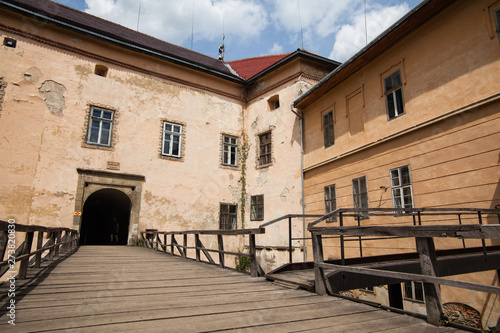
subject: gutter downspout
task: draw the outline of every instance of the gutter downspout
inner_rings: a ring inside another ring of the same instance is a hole
[[[303,143],[303,119],[302,115],[294,110],[294,102],[290,106],[291,111],[297,116],[299,117],[300,125],[300,144],[301,166],[301,194],[303,222],[303,261],[306,262],[306,245],[305,238],[306,232],[305,209],[305,195],[304,191],[305,187],[304,182],[304,163],[303,158],[304,154]]]

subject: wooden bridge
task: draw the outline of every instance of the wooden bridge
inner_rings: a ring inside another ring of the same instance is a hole
[[[261,277],[256,278],[240,272],[165,254],[140,247],[110,246],[82,246],[75,253],[60,261],[43,268],[29,270],[26,280],[16,282],[15,326],[9,325],[6,310],[8,301],[6,285],[2,289],[0,332],[46,332],[50,331],[79,332],[206,332],[225,331],[258,332],[297,332],[301,331],[334,332],[461,332],[457,329],[432,326],[421,319],[330,296],[321,296],[302,290],[289,289],[270,282]]]
[[[446,276],[491,270],[500,271],[500,247],[486,246],[485,239],[500,239],[500,223],[484,224],[485,216],[491,221],[500,220],[500,211],[460,209],[437,210],[414,209],[412,226],[360,226],[359,212],[351,209],[339,209],[310,223],[308,228],[312,236],[313,262],[293,263],[265,275],[257,261],[255,236],[265,233],[265,227],[283,220],[289,220],[290,254],[292,237],[291,215],[267,223],[256,229],[182,231],[178,232],[152,231],[141,233],[141,247],[113,246],[78,246],[78,231],[62,228],[51,228],[0,221],[0,274],[10,278],[0,285],[0,332],[45,332],[49,331],[112,332],[134,331],[163,332],[265,331],[274,332],[322,331],[327,332],[459,332],[456,327],[437,327],[444,323],[439,284],[500,295],[500,287],[447,279]],[[382,240],[400,238],[416,238],[417,253],[370,257],[362,257],[362,240]],[[393,301],[401,300],[401,281],[417,281],[423,283],[428,318],[407,313]],[[380,305],[369,305],[336,296],[340,291],[366,287],[387,284],[391,303],[388,309]],[[457,249],[450,252],[435,251],[433,238],[481,239],[482,247]],[[324,260],[323,236],[339,237],[341,258],[333,260]],[[226,257],[247,257],[251,274],[227,268]],[[360,258],[345,258],[344,243],[346,237],[354,237],[359,244]],[[424,225],[422,217],[426,216],[458,216],[459,225],[448,220],[446,225]],[[241,242],[227,241],[229,237],[247,237],[248,253],[230,251],[224,246]],[[372,209],[371,213],[384,219],[394,214],[394,210]],[[339,218],[339,226],[320,224],[334,214]],[[21,233],[23,242],[13,247],[11,241]],[[346,225],[343,221],[346,217],[358,224],[353,226]],[[469,224],[462,224],[463,216],[468,216]],[[471,223],[470,215],[478,219],[479,223]]]

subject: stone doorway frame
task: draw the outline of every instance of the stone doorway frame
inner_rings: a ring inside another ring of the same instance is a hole
[[[77,169],[78,175],[78,182],[76,194],[75,208],[75,212],[82,212],[85,203],[89,196],[98,191],[104,189],[115,189],[120,191],[127,195],[131,203],[128,239],[127,244],[132,245],[136,243],[138,239],[138,234],[139,218],[141,199],[142,187],[145,180],[145,176],[139,175],[126,174],[103,171],[81,169]],[[73,218],[73,229],[81,231],[81,226],[82,218],[81,214],[75,214]]]

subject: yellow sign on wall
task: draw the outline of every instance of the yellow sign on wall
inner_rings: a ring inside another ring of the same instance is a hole
[[[82,212],[76,212],[75,210],[74,215],[75,216],[81,216]]]

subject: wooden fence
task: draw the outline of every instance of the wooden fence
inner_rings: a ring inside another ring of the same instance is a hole
[[[39,268],[42,261],[46,259],[51,260],[59,256],[60,253],[72,251],[78,247],[79,238],[78,231],[67,228],[55,228],[33,225],[26,225],[15,223],[12,221],[4,221],[0,220],[0,261],[0,277],[10,270],[17,262],[21,262],[17,274],[17,279],[25,279],[28,267],[32,267]],[[16,240],[20,238],[18,233],[25,233],[23,242],[20,245]],[[35,231],[37,234],[37,241],[36,250],[32,250]],[[47,242],[43,244],[44,235],[48,238]],[[49,251],[45,257],[43,255],[45,251]]]

